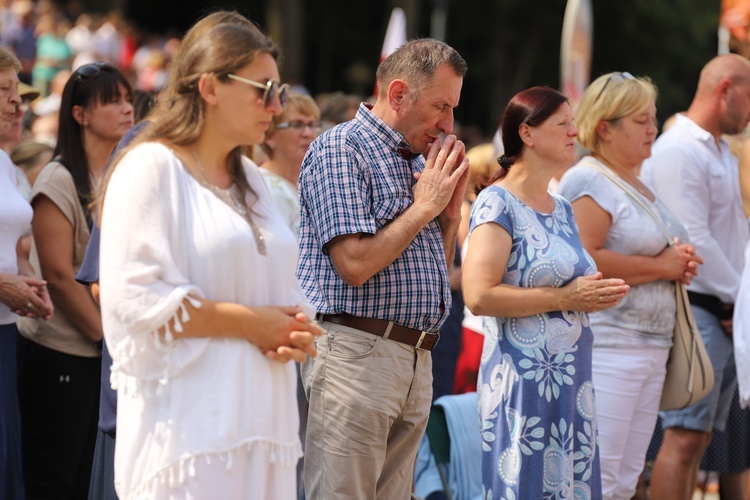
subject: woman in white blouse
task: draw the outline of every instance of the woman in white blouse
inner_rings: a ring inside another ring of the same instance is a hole
[[[321,131],[320,110],[313,97],[292,92],[282,114],[275,116],[260,146],[268,158],[261,165],[261,169],[276,206],[296,235],[299,233],[300,215],[297,186],[301,165],[309,146]]]
[[[32,215],[32,208],[16,188],[16,170],[7,154],[0,150],[0,423],[0,499],[19,500],[25,498],[21,465],[21,431],[18,400],[16,367],[17,331],[15,322],[19,315],[48,319],[54,311],[44,282],[34,277],[33,269],[21,251],[21,237],[29,231]],[[0,47],[0,133],[9,130],[17,109],[21,102],[18,90],[18,72],[22,67],[15,55]]]
[[[657,130],[655,123],[657,90],[649,79],[634,77],[628,73],[610,73],[595,80],[585,92],[576,114],[579,131],[578,141],[592,153],[563,175],[557,192],[571,202],[582,242],[604,276],[623,278],[632,288],[618,306],[589,316],[594,334],[593,379],[596,398],[603,499],[629,499],[633,497],[657,417],[676,316],[674,281],[690,282],[702,260],[688,242],[685,228],[637,177],[641,163],[650,156]],[[664,233],[650,215],[632,197],[637,198],[659,217],[672,236],[680,239],[680,244],[669,247]],[[620,181],[627,193],[607,176]]]
[[[121,499],[138,498],[295,498],[295,465],[301,454],[295,393],[295,368],[288,360],[301,361],[314,354],[313,337],[320,334],[293,274],[297,250],[296,239],[275,208],[257,166],[242,155],[245,146],[261,142],[273,116],[281,113],[288,87],[278,83],[277,47],[256,30],[219,24],[193,44],[174,68],[170,97],[161,101],[149,118],[151,123],[113,167],[102,206],[100,281],[104,335],[113,358],[112,381],[118,392],[118,441],[115,456],[115,485]]]

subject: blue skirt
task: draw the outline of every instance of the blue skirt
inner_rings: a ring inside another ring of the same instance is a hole
[[[17,385],[17,373],[16,352],[17,330],[15,324],[0,325],[0,498],[13,500],[25,498],[22,471],[21,438],[21,429]]]

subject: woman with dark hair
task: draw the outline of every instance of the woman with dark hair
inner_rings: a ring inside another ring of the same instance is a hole
[[[98,308],[88,290],[74,280],[84,258],[92,224],[88,207],[111,153],[119,140],[133,124],[132,90],[125,77],[115,68],[105,63],[93,63],[78,68],[70,77],[63,92],[59,117],[59,134],[54,158],[40,173],[34,185],[30,201],[34,209],[31,262],[47,281],[55,312],[48,322],[23,317],[18,323],[20,334],[18,352],[19,374],[19,395],[22,419],[24,475],[28,498],[87,498],[98,413],[102,327]]]
[[[261,143],[273,117],[281,113],[289,88],[278,83],[277,47],[257,29],[218,24],[193,41],[173,68],[171,85],[147,119],[151,122],[113,165],[101,208],[100,289],[105,338],[113,359],[111,380],[118,393],[115,483],[119,498],[192,498],[197,499],[294,498],[296,494],[295,467],[301,453],[296,397],[296,370],[290,360],[302,361],[316,352],[311,342],[322,331],[314,322],[293,271],[297,257],[296,238],[275,207],[257,166],[243,155],[248,145]]]
[[[597,499],[602,496],[596,441],[597,430],[591,370],[592,335],[586,313],[614,307],[629,289],[622,279],[604,279],[580,243],[570,203],[546,191],[551,176],[574,161],[576,129],[570,104],[562,94],[549,88],[535,87],[515,95],[506,107],[501,124],[505,155],[499,158],[500,169],[472,206],[470,225],[470,242],[464,266],[463,286],[466,304],[473,313],[484,317],[485,340],[478,386],[483,445],[483,483],[486,496],[523,499],[540,498],[562,498]]]

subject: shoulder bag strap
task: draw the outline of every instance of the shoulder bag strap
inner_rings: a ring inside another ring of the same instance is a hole
[[[664,234],[670,246],[674,245],[674,240],[664,225],[660,217],[655,214],[651,208],[642,201],[624,181],[607,169],[603,167],[596,161],[592,159],[584,162],[589,166],[591,166],[600,172],[612,182],[619,187],[632,199],[645,210],[648,215],[653,219]]]
[[[693,316],[689,306],[689,300],[686,289],[683,283],[679,281],[674,281],[677,303],[677,307],[681,308],[687,320],[689,326],[687,334],[689,335],[690,351],[689,360],[691,360],[688,375],[688,391],[692,394],[694,387],[694,372],[698,363],[699,363],[705,380],[707,369],[702,358],[698,350],[697,340],[701,338]],[[599,171],[628,195],[646,211],[658,225],[663,232],[668,241],[670,246],[675,244],[674,240],[669,233],[660,218],[628,187],[624,181],[592,159],[585,163]],[[678,317],[680,312],[678,308]],[[696,362],[696,354],[698,354]]]

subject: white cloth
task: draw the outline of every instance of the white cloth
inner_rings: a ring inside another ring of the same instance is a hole
[[[40,99],[33,104],[33,112],[38,116],[45,116],[49,114],[59,112],[61,101],[61,95],[57,94],[51,94],[46,97]]]
[[[739,187],[738,161],[730,151],[728,143],[722,139],[717,147],[713,136],[684,115],[678,115],[674,125],[657,140],[652,150],[652,157],[644,162],[641,172],[642,180],[653,189],[656,195],[684,225],[697,252],[704,260],[699,273],[692,281],[689,290],[715,296],[725,303],[734,303],[740,284],[740,274],[744,265],[744,249],[749,237],[748,221],[744,213]]]
[[[669,353],[668,348],[630,346],[613,348],[594,347],[592,361],[592,377],[596,399],[599,455],[601,468],[603,498],[607,500],[630,500],[634,495],[657,418],[666,372],[666,363]]]
[[[472,313],[466,305],[464,308],[464,315],[462,321],[462,327],[470,330],[480,335],[484,335],[483,324],[483,320],[481,316],[477,316]],[[467,237],[464,241],[461,250],[461,262],[463,266],[468,250],[469,238]]]
[[[624,255],[657,256],[669,243],[661,228],[653,219],[631,196],[596,169],[595,164],[608,170],[606,166],[592,157],[586,157],[564,174],[557,193],[572,202],[583,197],[589,197],[612,218],[604,243],[604,248]],[[616,307],[589,314],[590,325],[594,333],[594,347],[616,347],[623,346],[671,347],[676,314],[675,288],[673,281],[657,280],[633,286]],[[679,237],[682,242],[688,242],[688,235],[685,229],[670,211],[657,198],[654,203],[631,188],[630,193],[637,197],[659,217],[672,238]]]
[[[750,266],[746,266],[742,274],[740,289],[735,303],[733,323],[733,336],[734,352],[738,384],[740,404],[743,408],[750,406]],[[750,257],[750,243],[746,249],[746,262]]]
[[[297,187],[284,178],[269,170],[262,168],[260,170],[269,189],[274,203],[281,214],[296,236],[299,234],[300,220],[299,196]]]
[[[29,232],[31,220],[33,215],[32,208],[15,187],[17,182],[15,168],[11,160],[5,152],[0,149],[0,274],[18,274],[16,248],[19,238]],[[0,326],[14,323],[17,317],[5,304],[0,303]]]
[[[187,295],[251,306],[300,305],[310,314],[294,274],[297,252],[296,239],[274,208],[257,166],[245,159],[246,176],[258,199],[251,209],[266,240],[267,256],[260,255],[248,223],[189,174],[178,159],[164,144],[144,143],[131,150],[116,167],[109,184],[102,219],[100,275],[102,312],[105,338],[113,358],[112,384],[118,391],[118,442],[115,458],[116,487],[121,499],[138,498],[156,489],[175,487],[189,490],[190,484],[211,484],[229,468],[239,475],[249,475],[249,484],[266,480],[253,474],[254,468],[232,468],[233,456],[252,456],[256,447],[270,450],[270,460],[291,473],[287,481],[294,482],[294,466],[301,455],[296,398],[296,373],[293,363],[283,364],[267,359],[255,345],[243,340],[224,338],[173,339],[170,331],[162,337],[154,333],[174,318],[177,331],[189,319],[183,303]],[[242,498],[242,493],[216,491],[216,498]],[[266,498],[284,497],[270,490]]]
[[[19,166],[14,166],[16,178],[16,187],[19,192],[25,200],[29,200],[31,196],[32,188],[23,170]]]

